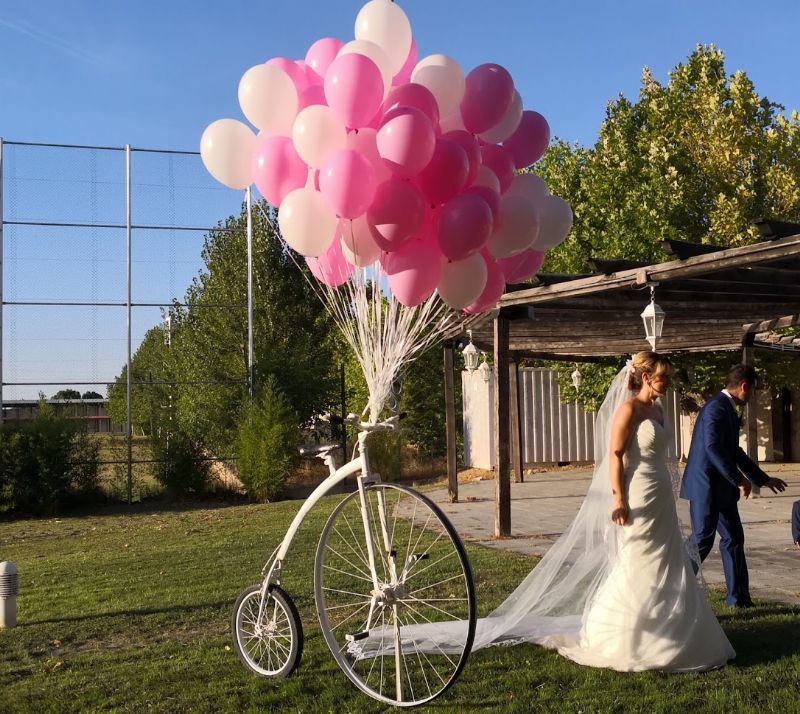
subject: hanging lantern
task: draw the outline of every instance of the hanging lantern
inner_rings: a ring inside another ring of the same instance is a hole
[[[472,341],[472,331],[468,329],[469,342],[462,351],[466,370],[473,373],[478,366],[479,356],[479,352]]]
[[[582,382],[582,375],[580,371],[579,372],[579,367],[576,362],[575,369],[571,374],[571,380],[576,392],[579,392]]]
[[[655,284],[650,284],[651,298],[650,302],[641,314],[645,329],[646,340],[649,342],[653,351],[656,351],[657,340],[661,338],[665,313],[655,301]]]

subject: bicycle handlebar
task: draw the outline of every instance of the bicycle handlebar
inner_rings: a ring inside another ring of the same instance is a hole
[[[397,430],[399,425],[399,421],[407,417],[407,412],[402,412],[377,423],[366,422],[362,422],[357,414],[351,413],[343,418],[335,414],[331,414],[327,415],[327,420],[332,424],[340,425],[345,424],[353,427],[360,431],[364,431],[368,432],[384,430]]]

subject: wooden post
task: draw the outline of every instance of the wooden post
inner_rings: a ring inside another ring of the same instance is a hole
[[[494,321],[494,354],[496,383],[495,388],[495,403],[494,408],[495,431],[496,494],[495,535],[498,537],[511,536],[510,462],[509,453],[510,439],[509,416],[509,320],[505,317],[498,315]]]
[[[444,346],[444,373],[445,395],[446,425],[446,443],[448,490],[448,499],[452,504],[458,501],[457,459],[456,444],[455,401],[454,378],[454,346],[452,342],[446,342]]]
[[[520,483],[524,481],[523,466],[522,440],[519,386],[519,362],[516,354],[512,354],[509,366],[509,379],[511,446],[511,457],[513,465],[515,482]]]
[[[747,454],[754,462],[758,462],[757,425],[757,396],[754,389],[750,399],[745,408],[744,416],[745,420],[747,450]],[[755,335],[751,333],[746,335],[743,339],[742,350],[742,363],[749,366],[753,366],[754,358],[754,348],[753,346]],[[752,495],[756,496],[760,495],[760,488],[754,484],[752,490]]]

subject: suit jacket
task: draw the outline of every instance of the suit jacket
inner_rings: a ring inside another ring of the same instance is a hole
[[[694,429],[687,463],[681,486],[681,497],[694,501],[709,501],[719,506],[731,505],[739,499],[738,487],[742,480],[742,472],[757,486],[764,486],[769,478],[747,455],[739,445],[739,420],[731,401],[725,393],[720,392],[705,404],[699,413]]]

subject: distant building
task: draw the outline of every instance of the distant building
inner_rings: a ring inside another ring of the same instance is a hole
[[[125,425],[112,424],[111,418],[108,413],[108,399],[96,399],[47,399],[43,401],[52,406],[57,416],[85,422],[87,433],[124,433]],[[27,421],[37,418],[39,400],[10,400],[3,402],[3,418],[4,422]]]

